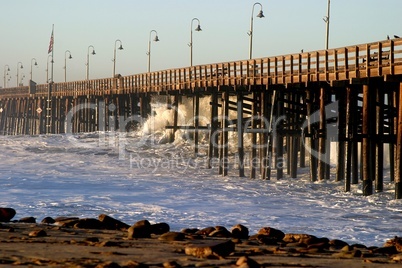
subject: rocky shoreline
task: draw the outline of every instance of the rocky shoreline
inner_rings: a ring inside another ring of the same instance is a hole
[[[207,227],[203,229],[190,228],[177,231],[170,230],[169,223],[158,223],[152,224],[147,220],[141,220],[130,225],[104,214],[96,218],[46,217],[38,224],[33,216],[13,221],[16,211],[11,208],[0,208],[0,265],[13,267],[17,265],[26,267],[39,266],[68,267],[215,267],[385,267],[400,267],[402,263],[402,238],[392,237],[381,247],[372,247],[368,245],[356,244],[351,245],[341,240],[315,236],[311,234],[292,234],[270,227],[263,227],[255,234],[250,234],[246,226],[239,224],[229,229],[223,226]]]

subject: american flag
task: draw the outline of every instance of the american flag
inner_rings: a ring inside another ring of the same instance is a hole
[[[52,32],[51,36],[48,50],[48,54],[53,51],[54,36],[53,29]]]

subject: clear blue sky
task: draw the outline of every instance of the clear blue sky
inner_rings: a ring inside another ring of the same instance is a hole
[[[53,24],[55,25],[54,62],[54,82],[64,81],[64,65],[65,51],[70,49],[73,59],[67,61],[67,72],[68,80],[84,80],[86,72],[85,64],[89,45],[94,45],[97,54],[90,57],[90,78],[103,78],[112,76],[113,68],[113,52],[116,39],[120,39],[125,50],[117,51],[116,72],[125,75],[147,72],[147,51],[149,32],[153,29],[157,31],[161,41],[152,43],[151,71],[189,66],[189,50],[190,28],[191,20],[196,17],[201,21],[202,32],[193,32],[194,54],[193,65],[248,59],[248,33],[252,7],[256,1],[246,0],[104,0],[0,0],[0,34],[1,38],[0,47],[1,87],[3,83],[4,65],[9,64],[12,77],[8,86],[16,86],[17,63],[21,61],[25,67],[20,71],[25,75],[24,82],[25,86],[30,76],[31,58],[37,58],[38,66],[33,68],[33,80],[39,83],[44,83],[46,79],[46,64],[49,41]],[[253,50],[254,58],[278,55],[323,49],[325,45],[325,24],[322,18],[326,15],[327,0],[259,0],[263,7],[265,19],[254,18],[254,43]],[[402,0],[331,0],[330,48],[334,48],[387,39],[387,35],[402,35]],[[255,16],[259,9],[256,5]]]

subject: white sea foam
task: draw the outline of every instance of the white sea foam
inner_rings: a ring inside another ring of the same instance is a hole
[[[175,231],[187,227],[203,227],[221,225],[228,227],[241,223],[249,227],[253,234],[262,227],[269,226],[288,232],[299,232],[342,239],[352,243],[356,242],[379,246],[387,239],[402,234],[402,200],[393,200],[393,186],[389,181],[389,170],[386,170],[385,191],[369,197],[363,197],[359,186],[353,186],[350,193],[343,192],[343,185],[333,180],[313,183],[308,180],[308,168],[299,169],[298,179],[286,177],[280,181],[264,181],[259,179],[239,178],[235,166],[231,162],[228,177],[219,176],[216,166],[212,169],[206,169],[206,139],[202,140],[199,154],[195,158],[191,135],[182,131],[177,134],[175,143],[157,142],[170,131],[163,128],[167,122],[171,123],[172,110],[165,111],[160,104],[154,116],[147,121],[140,132],[126,134],[115,132],[85,133],[74,135],[4,136],[0,137],[0,146],[2,153],[0,165],[0,207],[14,207],[17,211],[16,219],[31,215],[40,220],[47,216],[65,216],[96,217],[101,213],[106,213],[130,224],[144,218],[154,222],[168,222]],[[183,108],[180,124],[192,124],[187,117],[192,115],[191,105]],[[236,148],[234,141],[230,148]]]

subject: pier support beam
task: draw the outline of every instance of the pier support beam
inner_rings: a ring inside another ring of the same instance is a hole
[[[200,118],[199,111],[199,95],[197,92],[193,98],[193,106],[194,113],[193,111],[194,117],[194,153],[196,157],[199,151],[199,129],[198,131],[199,125],[199,116]]]
[[[46,134],[51,134],[52,132],[52,116],[53,118],[52,111],[52,95],[51,95],[54,81],[53,83],[53,81],[48,84],[48,93],[46,101]]]
[[[307,113],[307,120],[308,125],[307,130],[309,135],[309,139],[310,152],[309,156],[310,172],[310,181],[314,182],[317,181],[317,167],[318,165],[316,156],[312,155],[314,154],[312,153],[317,151],[317,133],[316,124],[312,122],[316,122],[315,117],[315,106],[316,100],[315,95],[315,89],[313,88],[309,88],[306,93]]]
[[[240,92],[238,92],[237,97],[237,123],[238,143],[238,157],[239,173],[239,177],[244,177],[244,141],[243,137],[244,131],[243,108],[243,94]]]
[[[300,114],[298,114],[300,103],[300,96],[297,92],[289,93],[289,100],[290,102],[289,106],[290,110],[289,117],[289,125],[288,130],[291,132],[288,134],[289,140],[289,145],[287,144],[289,169],[289,173],[291,178],[297,178],[297,171],[298,155],[300,143],[300,140],[297,133],[298,129],[298,122]]]
[[[150,97],[146,94],[141,94],[140,97],[140,115],[143,119],[147,118],[151,111],[150,102]]]
[[[252,149],[251,147],[250,166],[250,178],[255,180],[256,176],[257,158],[257,135],[254,131],[251,134],[251,143]],[[255,91],[253,93],[252,114],[251,123],[251,127],[252,129],[256,129],[258,123],[259,109],[260,93]]]
[[[384,145],[383,141],[384,133],[384,94],[381,89],[377,87],[376,90],[376,101],[377,105],[376,112],[376,144],[375,142],[376,148],[375,161],[376,161],[375,182],[375,192],[383,192],[383,171],[384,167],[383,163],[384,159],[383,160],[384,154]]]
[[[271,171],[265,167],[268,165],[267,157],[269,148],[267,148],[268,143],[267,142],[267,138],[268,134],[263,132],[259,132],[259,153],[260,173],[261,179],[269,179],[270,175],[271,174],[266,174],[270,172]],[[259,130],[263,131],[268,129],[268,124],[267,126],[266,122],[268,119],[267,110],[269,105],[268,98],[269,92],[268,94],[267,90],[262,90],[260,94],[259,113]]]
[[[325,180],[326,176],[326,171],[327,163],[325,162],[327,158],[326,157],[326,143],[327,145],[326,138],[326,122],[325,103],[326,97],[325,88],[321,86],[320,93],[320,114],[319,129],[318,150],[319,154],[318,173],[318,178],[321,182],[321,180]]]
[[[354,143],[353,138],[353,124],[354,126],[352,110],[353,112],[354,100],[353,95],[351,87],[347,87],[346,90],[346,100],[345,129],[346,134],[345,151],[346,155],[345,164],[345,175],[344,173],[345,180],[344,184],[345,188],[345,191],[348,192],[351,190],[351,182],[352,170],[351,172],[352,164],[351,162],[352,158],[352,144]]]
[[[174,113],[173,114],[173,127],[172,132],[170,137],[170,141],[171,143],[174,142],[175,136],[175,134],[178,129],[178,118],[179,100],[179,96],[178,94],[174,94],[174,103],[172,104],[172,108]]]
[[[216,89],[212,89],[211,99],[210,104],[211,104],[210,123],[209,143],[208,150],[208,155],[207,168],[212,168],[212,160],[217,157],[218,132],[217,130],[218,128],[218,94],[216,91]]]
[[[338,96],[338,133],[338,153],[337,158],[336,177],[336,181],[341,181],[345,179],[345,165],[346,141],[345,143],[346,135],[346,122],[347,114],[346,116],[347,104],[347,89],[341,89]]]
[[[350,126],[351,128],[352,141],[350,147],[351,145],[351,184],[358,184],[359,178],[359,168],[358,145],[358,132],[359,118],[361,111],[358,109],[357,104],[357,93],[353,88],[351,94],[351,101],[352,103],[350,108],[350,112],[352,125]]]
[[[397,135],[398,105],[397,106],[398,98],[399,86],[398,84],[398,88],[391,86],[390,92],[388,92],[388,102],[390,111],[388,116],[389,120],[389,126],[390,130],[389,131],[390,135]],[[395,141],[391,139],[389,146],[390,171],[390,181],[393,182],[395,181],[396,171],[395,159],[397,150]]]
[[[371,147],[370,145],[371,141],[371,137],[369,136],[370,132],[370,102],[371,94],[369,85],[363,85],[363,93],[362,128],[362,134],[363,138],[362,143],[362,175],[363,185],[362,187],[363,195],[366,196],[372,195],[373,191],[373,186],[371,174],[370,170],[371,170],[370,162],[371,158],[370,155]]]
[[[262,106],[263,106],[263,127],[266,132],[267,133],[263,133],[263,138],[264,136],[263,142],[264,146],[262,147],[264,151],[264,156],[262,162],[263,175],[263,179],[270,180],[271,178],[271,171],[273,164],[274,146],[273,145],[273,131],[274,111],[276,100],[276,90],[270,90],[272,91],[267,91],[264,95]]]
[[[228,87],[224,87],[223,89],[222,96],[222,111],[221,126],[220,147],[219,152],[220,150],[219,159],[219,174],[223,176],[227,176],[228,174],[228,145],[229,147],[228,138],[228,131],[229,109],[229,91]]]
[[[276,152],[275,156],[275,160],[276,174],[277,180],[283,179],[283,170],[285,162],[284,157],[284,138],[282,133],[283,131],[283,123],[286,119],[284,112],[284,100],[283,102],[284,95],[282,90],[278,87],[276,94],[277,94],[276,109],[276,121],[273,130],[274,139]]]
[[[399,86],[399,98],[398,113],[397,134],[397,140],[396,165],[395,188],[395,199],[402,199],[402,177],[401,179],[402,173],[402,83],[400,83]]]

